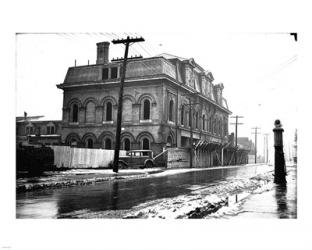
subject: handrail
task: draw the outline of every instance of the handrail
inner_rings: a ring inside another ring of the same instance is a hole
[[[165,150],[154,157],[153,160],[154,160],[169,150],[167,149]]]

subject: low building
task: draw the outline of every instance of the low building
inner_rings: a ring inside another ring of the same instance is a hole
[[[25,116],[16,117],[16,142],[19,146],[20,143],[25,144],[55,145],[61,144],[61,126],[62,120],[43,120],[44,116],[28,116],[25,112]]]
[[[228,143],[228,117],[230,113],[227,102],[222,93],[224,87],[222,83],[214,84],[214,78],[211,72],[204,69],[199,65],[192,58],[188,59],[168,54],[162,54],[154,57],[137,59],[128,59],[124,91],[122,121],[121,148],[125,150],[136,149],[151,149],[156,154],[162,152],[165,147],[175,147],[190,148],[191,136],[193,140],[193,147],[207,155],[206,165],[218,165],[217,159],[220,158],[220,148]],[[63,109],[61,139],[63,144],[81,147],[94,148],[114,149],[117,117],[117,109],[122,61],[118,60],[109,61],[109,42],[97,43],[97,64],[73,67],[69,67],[64,82],[56,86],[63,91]]]
[[[238,137],[237,140],[238,145],[239,145],[243,148],[247,149],[248,151],[248,163],[254,163],[255,161],[255,145],[252,140],[247,137]],[[257,162],[263,162],[263,160],[261,161],[257,159]],[[259,156],[258,157],[259,159]]]

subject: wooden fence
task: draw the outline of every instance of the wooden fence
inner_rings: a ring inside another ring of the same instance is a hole
[[[114,150],[95,149],[81,148],[74,148],[67,146],[50,146],[54,152],[54,165],[59,168],[61,167],[68,168],[107,168],[110,162],[113,161],[114,155]],[[126,151],[122,150],[120,152],[120,156],[126,155]]]

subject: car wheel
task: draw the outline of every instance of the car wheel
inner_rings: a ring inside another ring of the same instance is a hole
[[[152,168],[153,166],[153,162],[151,161],[147,161],[145,164],[145,168]]]

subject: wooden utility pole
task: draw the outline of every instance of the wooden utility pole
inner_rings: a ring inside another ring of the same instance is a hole
[[[114,44],[124,44],[125,46],[125,50],[121,72],[121,76],[120,87],[118,105],[117,120],[116,135],[115,150],[114,154],[113,171],[118,174],[119,151],[120,149],[120,142],[121,128],[122,114],[123,94],[124,83],[126,74],[126,68],[128,56],[128,52],[130,44],[132,43],[145,41],[142,37],[138,38],[130,38],[128,35],[126,39],[122,39],[114,40],[111,42]]]
[[[257,136],[259,132],[258,133],[258,129],[261,129],[258,127],[253,127],[255,128],[251,128],[255,130],[255,131],[256,132],[251,134],[255,134],[255,163],[257,163]]]
[[[269,134],[267,133],[265,134],[264,135],[264,149],[265,155],[264,153],[265,157],[265,163],[268,164],[268,138]]]
[[[244,118],[245,117],[241,116],[235,115],[237,116],[232,116],[229,118],[236,118],[236,122],[234,123],[230,123],[231,125],[235,125],[235,147],[237,151],[237,128],[238,125],[242,125],[244,123],[238,123],[238,119],[240,118]],[[237,152],[236,150],[235,153],[235,166],[237,163]]]
[[[192,103],[192,97],[189,97],[189,104],[182,104],[185,106],[189,105],[190,106],[189,111],[189,117],[190,133],[190,168],[194,167],[193,166],[193,127],[192,123],[193,117],[192,113],[193,115],[192,109],[193,111],[193,106],[198,104],[200,103]],[[184,96],[186,95],[181,95]]]

